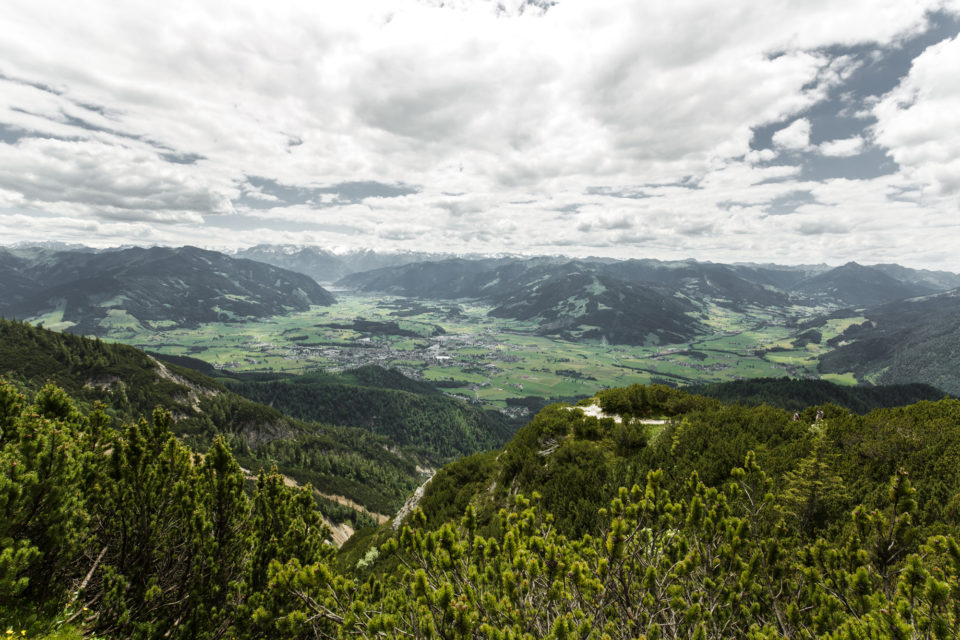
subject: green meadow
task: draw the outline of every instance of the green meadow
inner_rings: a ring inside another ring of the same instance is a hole
[[[828,349],[825,342],[862,318],[832,319],[817,329],[822,335],[820,342],[794,346],[799,330],[795,323],[811,310],[791,309],[779,315],[766,310],[736,312],[714,305],[700,318],[712,331],[686,344],[636,346],[567,341],[537,334],[535,323],[488,317],[489,308],[471,301],[442,302],[339,293],[337,305],[254,321],[208,323],[195,328],[145,327],[123,312],[112,312],[102,325],[109,330],[106,338],[160,353],[194,357],[226,370],[247,372],[302,373],[321,370],[341,370],[368,364],[396,368],[411,376],[439,383],[446,392],[501,407],[511,398],[587,396],[605,387],[644,383],[687,384],[772,376],[817,377],[817,358]],[[852,374],[830,375],[832,381],[855,385]],[[41,318],[50,326],[63,316]]]

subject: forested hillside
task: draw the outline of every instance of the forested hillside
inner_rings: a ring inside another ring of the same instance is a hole
[[[0,320],[0,374],[25,391],[36,391],[49,381],[68,391],[82,408],[89,409],[102,402],[104,413],[116,421],[130,421],[159,407],[172,414],[171,429],[194,449],[203,450],[219,435],[226,438],[243,464],[251,472],[276,465],[281,472],[301,482],[310,482],[325,494],[344,496],[379,514],[392,514],[402,503],[408,493],[422,481],[413,458],[393,452],[394,441],[366,430],[292,418],[276,409],[243,398],[212,379],[197,372],[158,361],[129,346],[44,330],[25,323]],[[369,522],[354,511],[329,502],[326,510],[333,519]]]
[[[956,375],[957,364],[960,359],[960,289],[954,289],[943,293],[895,302],[867,309],[862,313],[868,320],[850,326],[842,335],[836,338],[837,348],[821,357],[819,368],[823,373],[853,371],[860,380],[870,380],[883,384],[922,382],[934,385],[952,394],[960,394],[960,384]]]
[[[244,492],[244,477],[223,440],[215,440],[203,456],[193,455],[170,433],[170,416],[157,411],[151,420],[118,425],[102,412],[80,412],[62,392],[48,386],[29,399],[0,382],[0,499],[7,518],[0,522],[0,612],[9,629],[35,638],[59,628],[58,637],[77,637],[82,632],[109,638],[598,638],[743,639],[956,638],[960,628],[960,401],[944,400],[856,415],[829,404],[818,422],[812,406],[797,423],[782,409],[731,406],[661,386],[610,389],[594,399],[611,416],[595,418],[562,404],[546,408],[499,453],[470,457],[447,467],[432,480],[418,508],[397,528],[377,531],[378,546],[334,553],[309,492],[285,487],[281,476],[264,474]]]
[[[792,412],[768,406],[751,407],[729,404],[658,385],[635,385],[601,392],[594,401],[611,417],[597,419],[560,404],[548,407],[518,433],[500,454],[469,458],[445,467],[428,485],[421,505],[429,522],[439,523],[453,495],[461,508],[472,503],[481,522],[490,520],[511,494],[538,491],[544,508],[554,514],[557,525],[568,535],[583,535],[597,527],[597,510],[618,486],[642,485],[648,471],[662,469],[664,487],[674,492],[683,487],[693,472],[709,486],[720,487],[749,451],[781,490],[786,488],[799,469],[816,461],[818,473],[830,472],[835,492],[812,496],[818,510],[808,533],[828,529],[859,503],[877,508],[883,500],[884,481],[902,471],[918,482],[918,501],[923,525],[937,531],[942,523],[959,516],[950,509],[960,508],[960,458],[960,400],[921,401],[908,407],[878,409],[861,416],[834,404],[809,405],[801,411],[799,421],[792,420]],[[466,478],[476,490],[466,491],[447,476]],[[824,420],[816,422],[817,410],[824,411]],[[472,468],[467,474],[457,468],[462,465]]]
[[[464,456],[502,446],[515,430],[500,412],[487,411],[442,394],[434,388],[376,366],[368,366],[342,374],[313,374],[268,380],[222,378],[226,387],[244,397],[275,408],[293,417],[339,425],[358,426],[387,437],[395,444],[431,465],[438,465]]]
[[[802,410],[813,405],[832,403],[862,414],[878,408],[889,408],[912,404],[924,400],[938,401],[948,394],[932,386],[920,383],[873,386],[848,386],[838,385],[825,380],[803,380],[784,378],[760,378],[722,383],[695,385],[683,388],[688,393],[716,398],[725,403],[738,403],[750,405],[766,404],[789,410]]]

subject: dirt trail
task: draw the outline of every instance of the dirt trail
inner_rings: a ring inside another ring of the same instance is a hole
[[[599,405],[595,404],[584,406],[569,407],[568,410],[581,409],[586,416],[590,416],[598,418],[611,418],[617,423],[622,423],[622,418],[618,415],[605,413]],[[661,425],[666,423],[667,421],[663,419],[642,419],[634,421],[634,423],[656,425]]]

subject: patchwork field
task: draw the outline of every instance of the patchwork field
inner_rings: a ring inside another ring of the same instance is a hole
[[[793,317],[760,310],[740,314],[720,307],[709,308],[702,319],[716,331],[683,345],[631,346],[566,341],[535,334],[535,324],[487,317],[488,308],[471,302],[442,302],[338,293],[338,304],[255,322],[206,324],[194,329],[144,328],[132,318],[110,316],[108,339],[167,354],[191,356],[232,371],[301,373],[319,370],[340,370],[367,364],[394,367],[413,377],[435,381],[449,393],[504,408],[510,398],[587,396],[607,386],[657,382],[682,385],[697,382],[718,382],[744,378],[773,376],[816,377],[817,357],[829,348],[825,343],[857,319],[831,320],[817,328],[820,340],[796,345],[799,330],[795,325],[801,313],[811,314],[810,309],[788,309]],[[852,384],[856,382],[850,375],[833,375],[832,381]],[[58,318],[37,318],[53,325]]]

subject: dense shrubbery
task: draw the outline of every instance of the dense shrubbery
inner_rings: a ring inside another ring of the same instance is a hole
[[[60,389],[45,386],[30,403],[7,383],[0,380],[0,512],[0,618],[18,627],[41,626],[60,612],[98,632],[125,638],[221,638],[228,629],[256,631],[251,614],[271,562],[278,558],[314,563],[333,552],[324,542],[327,533],[310,491],[286,488],[280,475],[261,473],[252,496],[245,495],[243,474],[222,440],[216,440],[204,456],[194,455],[170,433],[170,415],[158,410],[153,417],[116,428],[100,409],[83,416]]]
[[[778,491],[786,491],[799,470],[824,474],[817,482],[840,484],[844,490],[829,497],[805,521],[814,531],[826,530],[859,504],[875,509],[883,497],[886,480],[903,469],[917,486],[918,522],[929,533],[937,532],[944,522],[960,523],[960,401],[948,399],[918,403],[906,408],[880,409],[861,417],[835,405],[810,406],[794,421],[789,412],[768,406],[750,407],[723,404],[664,387],[635,387],[602,391],[600,400],[608,410],[619,408],[628,418],[622,422],[587,417],[560,404],[548,407],[521,429],[496,459],[496,465],[475,469],[474,491],[467,497],[464,484],[447,487],[453,477],[464,476],[466,461],[452,464],[427,487],[422,506],[430,526],[438,524],[450,515],[444,500],[435,500],[432,494],[457,495],[457,504],[473,504],[482,528],[511,493],[539,491],[543,508],[552,513],[564,534],[576,536],[595,530],[597,506],[619,486],[643,485],[649,470],[664,469],[663,486],[676,491],[694,471],[707,486],[719,487],[749,451],[774,480]],[[664,425],[644,424],[628,416],[676,416]],[[824,421],[815,423],[817,408],[824,410]]]
[[[170,433],[167,413],[118,427],[103,411],[79,412],[63,392],[47,386],[29,402],[7,384],[0,384],[0,505],[7,518],[0,521],[0,618],[38,630],[58,615],[111,638],[529,638],[812,639],[957,638],[960,630],[960,401],[944,400],[857,416],[831,405],[818,423],[811,412],[796,422],[783,410],[722,405],[680,395],[627,392],[626,398],[644,398],[658,416],[685,407],[667,426],[593,418],[559,404],[542,411],[503,451],[469,457],[438,472],[417,510],[396,533],[381,530],[379,550],[352,549],[355,559],[339,567],[310,492],[286,488],[280,475],[261,474],[251,491],[224,440],[216,439],[204,456],[192,454]],[[277,457],[310,456],[309,446]]]
[[[607,389],[599,392],[596,397],[602,409],[607,413],[620,415],[625,418],[650,418],[674,416],[697,409],[713,408],[719,406],[719,402],[691,394],[663,385],[646,385],[634,384],[627,387]]]
[[[708,487],[693,474],[676,497],[663,487],[662,472],[649,472],[645,485],[622,490],[600,513],[602,525],[595,534],[572,539],[563,536],[551,515],[540,510],[536,493],[531,501],[519,495],[499,515],[492,535],[480,535],[472,508],[459,521],[429,530],[421,512],[380,550],[398,557],[402,567],[394,579],[359,581],[333,573],[326,565],[274,564],[268,589],[266,617],[274,622],[279,636],[294,638],[361,637],[462,638],[669,638],[673,639],[780,638],[954,638],[960,630],[960,552],[955,535],[919,539],[913,520],[916,508],[910,481],[900,474],[887,485],[883,509],[856,508],[836,537],[805,540],[793,536],[785,523],[786,512],[773,493],[773,484],[749,455],[720,489]]]
[[[947,394],[929,385],[916,383],[870,387],[837,385],[824,380],[802,380],[783,377],[753,379],[711,384],[696,385],[684,388],[685,392],[715,398],[725,403],[738,403],[750,405],[766,404],[789,410],[803,410],[810,406],[828,403],[837,404],[857,413],[866,413],[875,409],[902,406],[925,400],[939,400]]]

